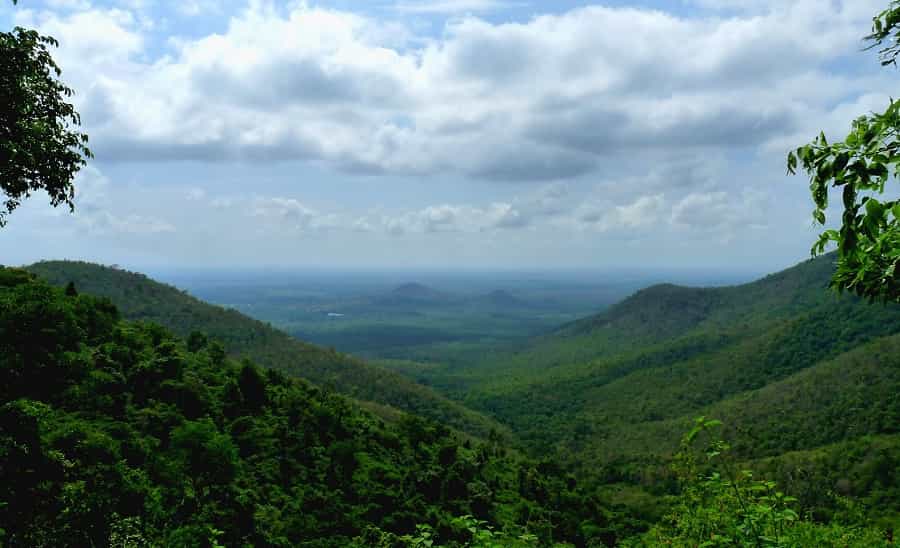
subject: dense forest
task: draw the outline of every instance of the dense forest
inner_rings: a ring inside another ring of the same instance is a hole
[[[554,314],[521,321],[503,314],[524,304],[503,291],[490,294],[475,307],[505,320],[501,346],[480,346],[479,325],[457,318],[468,334],[449,338],[421,322],[362,332],[352,343],[384,360],[372,363],[307,343],[236,311],[214,306],[139,274],[78,262],[42,262],[25,269],[0,267],[0,546],[308,547],[445,548],[647,546],[706,547],[898,546],[900,505],[900,202],[887,187],[900,179],[900,102],[890,100],[887,108],[855,117],[844,140],[819,136],[786,154],[787,172],[808,174],[814,225],[821,229],[808,262],[746,285],[712,288],[651,286],[595,315],[542,332]],[[732,55],[679,68],[697,76],[681,93],[663,79],[661,97],[609,97],[579,81],[568,89],[531,54],[553,46],[545,35],[522,59],[504,54],[500,73],[548,74],[554,92],[528,99],[516,89],[548,86],[455,85],[451,77],[473,72],[454,41],[500,25],[475,18],[445,23],[443,38],[418,35],[400,25],[368,26],[358,13],[347,35],[404,32],[403,44],[426,43],[425,49],[398,50],[394,40],[349,42],[320,67],[312,56],[301,64],[342,78],[364,73],[368,87],[392,61],[404,61],[406,77],[380,89],[429,88],[429,81],[461,97],[433,94],[465,110],[476,101],[485,120],[523,118],[521,141],[478,140],[471,120],[444,118],[417,107],[438,105],[412,93],[392,117],[382,97],[351,94],[391,123],[367,127],[376,144],[408,124],[441,147],[459,156],[469,149],[441,146],[447,128],[464,127],[464,139],[496,146],[489,162],[458,165],[462,178],[575,180],[596,173],[611,144],[639,159],[664,158],[669,124],[747,147],[770,148],[788,134],[747,141],[673,115],[672,105],[704,96],[703,79],[716,84],[763,50],[733,47],[761,34],[720,13],[697,27],[660,9],[648,29],[674,29],[675,40],[689,42],[691,32],[726,34]],[[76,176],[94,155],[52,51],[57,39],[17,26],[0,34],[0,223],[36,194],[73,211],[84,186]],[[699,223],[712,233],[726,226],[717,216],[739,217],[729,194],[754,189],[699,184],[691,195],[676,185],[619,205],[604,201],[600,213],[569,202],[578,227],[625,232],[686,229],[694,207],[720,211]],[[102,90],[134,90],[83,54],[81,62],[98,73],[88,95],[86,120],[104,119],[104,138],[181,158],[186,144],[217,159],[213,141],[187,142],[158,127],[143,133],[178,142],[141,141],[122,134],[117,99]],[[604,102],[601,114],[635,103],[656,128],[642,136],[636,118],[623,114],[625,133],[596,143],[526,119],[549,105],[570,126],[565,98]],[[151,92],[197,87],[204,79],[227,88],[230,78],[193,78],[177,65],[186,52],[207,59],[198,42],[169,35],[170,52],[159,58],[137,44],[113,60],[133,73],[169,68],[171,77],[141,80]],[[301,157],[361,174],[408,175],[421,167],[377,145],[380,161],[303,137]],[[411,228],[438,234],[458,216],[493,217],[488,209],[447,205],[376,222],[360,217],[352,227],[379,225],[394,237]],[[476,231],[529,227],[566,209],[555,202],[569,191],[548,187],[546,196],[492,204],[504,214]],[[892,0],[874,18],[864,44],[878,52],[882,66],[896,66],[900,51],[900,0]],[[315,212],[294,199],[272,198],[273,208],[255,204],[253,217],[307,218],[296,229],[330,225],[340,216]],[[815,79],[777,89],[804,88],[784,111],[835,114],[885,93],[858,89],[825,111],[804,99]],[[242,136],[221,157],[278,159],[259,137],[281,131],[240,123]],[[243,74],[279,73],[290,57],[222,47],[249,67]],[[447,299],[446,294],[408,283],[373,308]],[[570,28],[554,13],[504,27],[515,32],[514,49],[528,51],[527,26]],[[662,206],[673,194],[687,195],[651,224],[633,221],[648,198]],[[468,44],[486,71],[504,32]],[[124,220],[91,202],[89,182],[86,211],[103,212],[108,225],[144,224],[141,214]],[[800,72],[833,76],[827,66],[846,64],[840,57],[824,56]],[[60,25],[53,12],[12,15],[10,21]],[[145,29],[171,26],[124,10],[110,10]],[[771,10],[772,19],[747,10],[754,22],[773,26],[794,15]],[[176,97],[164,94],[152,107],[174,119]],[[734,109],[735,127],[743,133],[760,118]],[[450,171],[457,158],[437,156],[427,175]],[[368,116],[344,107],[327,109],[354,125]],[[219,111],[274,122],[265,116],[218,102]],[[615,23],[627,31],[644,8],[629,8]],[[254,58],[277,58],[279,70],[255,72]],[[148,234],[176,232],[174,225],[151,218]],[[579,20],[618,9],[600,6],[571,13]],[[613,51],[563,40],[575,54]],[[343,58],[376,58],[384,67],[351,66]],[[633,88],[624,65],[610,88]],[[49,2],[46,8],[89,9],[91,3]],[[742,209],[779,209],[743,196]],[[767,229],[767,212],[739,223]],[[86,22],[78,26],[101,33],[121,27]],[[286,101],[295,113],[313,113],[293,96]],[[492,98],[526,110],[490,110]],[[336,10],[320,37],[341,28]],[[580,64],[560,54],[565,75]],[[797,11],[804,19],[819,17],[804,3]],[[727,71],[703,73],[698,65],[722,65]],[[193,188],[184,199],[206,198],[205,189]],[[783,34],[817,30],[792,23]],[[188,115],[186,128],[209,132]],[[642,72],[655,61],[635,55]],[[713,50],[711,40],[684,51]],[[684,144],[707,146],[683,134]],[[845,1],[830,13],[851,11]],[[712,107],[731,115],[727,102]],[[445,11],[435,4],[421,13]]]
[[[882,473],[877,481],[860,469],[858,460],[883,458],[877,454],[839,459],[834,444],[864,448],[868,436],[879,436],[883,446],[897,446],[900,430],[900,305],[872,303],[826,290],[834,267],[835,255],[827,255],[745,285],[717,288],[696,288],[661,285],[642,290],[602,313],[564,326],[518,349],[432,364],[384,363],[509,426],[527,452],[547,454],[549,447],[560,463],[596,483],[610,502],[626,502],[635,513],[652,522],[664,513],[663,498],[672,492],[669,466],[681,435],[698,415],[722,418],[736,458],[755,463],[778,461],[782,478],[822,469],[820,455],[827,452],[834,465],[822,490],[850,494],[865,500],[883,526],[896,526],[900,513],[897,496],[900,476]],[[836,499],[804,497],[808,509],[827,513]],[[809,486],[795,480],[786,485],[792,494],[802,495]]]
[[[505,540],[503,545],[614,542],[629,525],[602,507],[556,465],[521,459],[495,439],[479,441],[457,438],[444,426],[409,414],[388,425],[341,396],[247,361],[231,361],[220,344],[195,331],[184,341],[157,324],[124,321],[109,300],[80,294],[75,285],[57,289],[20,270],[2,269],[0,281],[0,546],[243,546],[388,546],[427,537],[450,544],[470,542],[477,534]]]
[[[27,269],[53,284],[61,286],[71,282],[82,291],[111,299],[126,319],[159,323],[184,338],[198,330],[223,344],[228,354],[238,358],[247,357],[263,367],[276,369],[286,374],[298,376],[366,403],[371,410],[389,414],[396,410],[407,411],[479,437],[485,437],[493,431],[500,435],[507,435],[506,429],[498,423],[396,373],[333,350],[308,344],[238,312],[203,302],[171,286],[159,283],[139,273],[75,261],[49,261],[30,265]]]
[[[798,322],[797,333],[833,333],[822,317],[840,326],[841,334],[828,345],[810,345],[809,365],[778,369],[787,351],[802,355],[779,313],[760,312],[781,327],[779,337],[749,358],[734,357],[727,362],[731,374],[747,359],[747,376],[715,376],[715,367],[702,369],[720,393],[736,396],[704,398],[698,373],[689,374],[709,352],[734,352],[771,333],[765,326],[754,330],[751,311],[739,317],[750,343],[735,335],[704,336],[692,331],[709,320],[728,330],[729,321],[715,315],[723,295],[740,293],[736,288],[685,291],[697,302],[697,320],[648,327],[667,300],[651,298],[652,314],[641,303],[646,291],[601,315],[536,340],[534,349],[622,322],[636,337],[658,337],[647,353],[611,357],[578,366],[551,366],[530,378],[560,382],[522,402],[479,395],[506,385],[487,383],[471,400],[509,426],[507,437],[494,428],[482,436],[456,433],[446,424],[342,395],[336,387],[318,387],[296,377],[305,369],[286,367],[292,354],[262,369],[227,344],[255,331],[275,329],[195,299],[145,277],[83,263],[52,263],[54,286],[40,279],[33,272],[3,269],[0,289],[0,344],[2,344],[2,472],[5,488],[0,503],[4,545],[56,545],[64,537],[69,545],[167,546],[611,546],[700,545],[696,540],[711,535],[754,546],[762,537],[777,539],[766,546],[875,545],[888,542],[900,510],[900,409],[894,396],[900,386],[900,336],[877,336],[895,331],[896,310],[882,306],[852,322],[854,308],[870,305],[827,295],[811,297],[829,267],[822,259],[750,285],[758,293],[745,301],[754,304],[769,294],[769,310],[821,319],[811,326]],[[344,356],[303,343],[297,359],[312,371],[320,371]],[[724,429],[705,424],[687,443],[680,437],[705,413],[726,420]],[[623,378],[663,375],[662,386],[642,384],[629,392]],[[617,405],[594,422],[576,406]],[[183,338],[147,318],[179,318]],[[151,301],[158,308],[137,306],[134,294],[159,291]],[[616,388],[594,399],[579,394],[611,384]],[[805,299],[843,308],[823,314]],[[694,439],[708,440],[713,450],[694,447]],[[521,393],[522,386],[511,381],[505,394]],[[210,324],[216,337],[191,328]],[[95,287],[113,298],[89,296]],[[679,287],[650,288],[678,294]]]

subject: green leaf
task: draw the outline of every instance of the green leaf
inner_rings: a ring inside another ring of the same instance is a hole
[[[850,155],[845,152],[838,155],[835,159],[833,163],[833,169],[834,173],[842,172],[846,167],[850,159]]]

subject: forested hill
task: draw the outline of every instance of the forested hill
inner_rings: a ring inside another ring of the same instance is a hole
[[[639,488],[655,495],[663,494],[669,461],[682,432],[700,415],[723,418],[738,456],[748,460],[780,458],[803,453],[813,458],[835,457],[827,473],[833,490],[836,480],[851,486],[846,491],[866,500],[900,524],[900,476],[892,474],[876,477],[864,469],[854,481],[853,467],[869,458],[888,462],[888,468],[900,466],[900,338],[900,305],[871,304],[850,295],[839,295],[827,289],[834,258],[827,255],[748,284],[719,288],[693,288],[662,284],[641,291],[603,313],[565,326],[516,351],[497,353],[465,367],[421,370],[417,373],[448,394],[510,426],[521,441],[535,453],[554,447],[558,459],[596,477],[600,483]],[[891,447],[882,458],[863,453],[868,436],[886,436],[880,444]],[[828,448],[833,446],[852,447],[856,457],[841,456]],[[820,465],[794,462],[799,469],[812,470]]]
[[[720,348],[777,332],[808,329],[815,332],[817,326],[834,328],[836,332],[820,331],[805,338],[795,332],[794,343],[816,347],[820,338],[827,339],[822,357],[850,349],[877,336],[900,332],[900,308],[895,306],[873,305],[848,295],[841,296],[827,288],[834,266],[834,254],[799,264],[751,283],[729,287],[699,288],[663,284],[646,288],[599,314],[568,324],[513,351],[492,356],[467,368],[474,383],[480,384],[483,376],[493,377],[508,385],[510,381],[532,383],[536,376],[557,376],[603,359],[654,355],[654,363],[668,362]]]
[[[564,336],[590,334],[604,329],[627,335],[623,339],[639,339],[654,342],[677,336],[701,326],[719,327],[738,324],[750,326],[755,321],[775,318],[808,311],[814,307],[832,304],[838,300],[837,294],[826,291],[835,266],[836,255],[830,254],[803,263],[748,284],[726,287],[700,288],[661,284],[644,289],[602,313],[562,327],[557,334]]]
[[[826,289],[834,258],[827,256],[744,285],[721,288],[691,288],[663,285],[645,289],[602,314],[571,324],[517,352],[496,355],[462,373],[457,384],[465,387],[467,404],[502,420],[534,448],[567,440],[573,449],[591,445],[626,428],[633,435],[637,425],[701,414],[712,405],[783,380],[878,339],[900,333],[900,306],[871,304],[851,296],[840,296]],[[628,444],[607,447],[606,455],[621,454]]]
[[[583,546],[614,542],[619,536],[619,524],[558,467],[521,460],[496,441],[461,441],[445,427],[407,414],[399,423],[386,423],[352,405],[348,399],[277,372],[229,360],[217,344],[197,335],[185,342],[158,324],[123,322],[110,301],[53,287],[23,271],[0,268],[0,546],[164,546],[177,548],[231,546],[372,547],[466,545],[475,537],[492,539],[477,546],[549,546],[555,540]]]
[[[201,332],[224,344],[228,353],[237,357],[246,357],[263,366],[306,379],[325,388],[330,388],[364,402],[373,402],[416,414],[479,437],[486,437],[493,431],[505,436],[508,431],[496,422],[466,408],[398,374],[335,351],[302,342],[271,326],[235,311],[203,302],[174,287],[157,282],[141,274],[84,262],[64,261],[47,261],[28,266],[27,270],[57,286],[73,284],[77,291],[109,298],[128,320],[155,322],[186,338],[194,332]]]

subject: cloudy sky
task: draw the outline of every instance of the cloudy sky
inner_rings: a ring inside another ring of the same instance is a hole
[[[805,179],[785,177],[784,153],[820,131],[842,137],[852,117],[885,106],[899,75],[881,67],[860,41],[885,0],[609,0],[598,4],[567,0],[323,0],[319,1],[217,0],[20,0],[18,7],[0,1],[0,27],[34,26],[62,42],[57,55],[97,157],[78,177],[77,214],[47,208],[45,196],[37,196],[13,214],[0,234],[0,262],[11,264],[66,257],[137,266],[540,267],[690,267],[776,268],[804,258],[815,236]]]

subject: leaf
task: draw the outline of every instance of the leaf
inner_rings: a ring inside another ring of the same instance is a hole
[[[849,162],[850,158],[850,154],[843,152],[836,157],[833,163],[833,170],[835,173],[843,171],[846,167]]]
[[[880,220],[884,215],[884,208],[882,204],[877,200],[868,196],[865,202],[865,207],[867,215],[871,217],[876,218]]]

